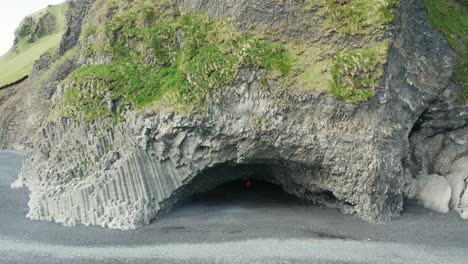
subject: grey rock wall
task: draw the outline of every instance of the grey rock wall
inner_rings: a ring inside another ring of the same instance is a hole
[[[440,101],[442,112],[456,117],[453,122],[457,126],[466,127],[466,107],[448,108],[453,97],[448,91],[453,63],[453,53],[440,33],[429,24],[422,0],[402,1],[398,19],[395,23],[394,40],[389,55],[384,79],[375,98],[361,105],[352,105],[333,98],[326,94],[316,95],[299,92],[272,93],[259,87],[260,72],[245,71],[231,87],[225,87],[210,103],[207,115],[202,120],[183,117],[173,113],[166,115],[127,113],[125,122],[115,124],[108,120],[102,120],[92,125],[79,125],[63,118],[44,121],[26,154],[24,168],[15,186],[25,185],[31,190],[29,218],[54,221],[67,225],[86,224],[121,229],[138,228],[161,216],[180,201],[195,193],[203,191],[234,179],[258,178],[279,184],[286,191],[300,197],[340,208],[344,213],[354,213],[367,221],[375,223],[386,222],[399,215],[402,209],[404,195],[415,196],[422,176],[434,173],[430,167],[439,156],[460,158],[467,153],[459,150],[466,147],[466,141],[457,140],[443,129],[427,139],[427,134],[437,130],[444,118],[428,118],[439,114],[433,107]],[[83,1],[69,27],[62,46],[67,49],[75,45],[82,21],[80,12],[86,12],[90,2]],[[230,8],[217,10],[217,1],[176,1],[183,8],[191,8],[219,16],[233,12]],[[439,147],[440,138],[457,141],[446,151],[430,148],[427,142]],[[454,208],[464,208],[468,195],[459,190],[460,200],[453,199]],[[64,87],[59,85],[51,98],[60,98]],[[237,8],[235,14],[242,19],[243,13],[256,10]],[[268,16],[260,13],[258,21],[268,20]],[[452,173],[451,165],[447,165],[446,173]],[[270,0],[253,3],[271,4]],[[250,1],[237,1],[243,6]],[[278,14],[284,14],[280,5]]]
[[[128,121],[115,127],[110,122],[89,127],[79,127],[63,119],[48,124],[41,132],[41,142],[36,148],[36,155],[27,160],[22,176],[32,192],[29,217],[34,219],[53,220],[70,225],[75,223],[94,224],[123,229],[142,226],[178,201],[195,192],[197,184],[191,188],[183,187],[192,183],[215,167],[258,165],[275,169],[275,173],[254,173],[247,169],[243,172],[228,177],[222,174],[204,179],[204,186],[215,186],[239,177],[264,177],[279,184],[287,191],[306,198],[308,193],[322,193],[330,190],[342,203],[337,205],[349,211],[353,211],[369,221],[376,222],[387,221],[401,209],[401,192],[398,188],[396,193],[386,191],[375,179],[374,173],[382,161],[375,158],[382,155],[373,147],[374,136],[371,127],[377,121],[366,112],[341,102],[343,109],[337,112],[334,106],[337,101],[326,96],[320,97],[297,95],[288,99],[297,104],[289,110],[285,105],[278,105],[258,85],[258,79],[248,76],[245,81],[232,88],[231,92],[210,106],[210,117],[202,121],[192,121],[173,114],[166,116],[138,117],[133,113],[126,117]],[[377,202],[382,209],[389,205],[394,207],[383,213],[374,207]]]
[[[62,56],[67,51],[76,45],[80,36],[83,24],[83,20],[87,17],[88,13],[96,0],[68,0],[69,11],[67,13],[67,27],[61,42],[59,50],[59,55]]]
[[[452,84],[437,98],[435,103],[423,113],[413,129],[410,137],[412,169],[412,174],[423,183],[429,175],[435,175],[441,178],[444,178],[448,185],[451,195],[450,199],[446,199],[443,195],[436,195],[447,184],[433,184],[437,191],[429,197],[417,197],[421,204],[432,203],[437,203],[446,208],[452,209],[459,213],[462,218],[467,219],[468,203],[466,202],[468,190],[468,108],[459,104],[455,98],[459,88]]]

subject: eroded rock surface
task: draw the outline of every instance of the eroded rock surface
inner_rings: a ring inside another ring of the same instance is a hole
[[[457,91],[451,84],[441,95],[433,105],[424,113],[416,124],[410,137],[410,141],[412,152],[412,158],[410,162],[413,175],[421,181],[426,181],[427,175],[437,175],[446,179],[450,186],[452,195],[449,204],[450,209],[457,211],[462,218],[466,219],[466,209],[462,201],[467,189],[468,169],[468,112],[464,106],[460,106],[455,100],[453,95]],[[434,202],[446,204],[447,200],[441,197],[436,198],[435,194],[431,199],[440,199]]]
[[[47,11],[43,14],[39,14],[37,18],[34,18],[30,16],[25,18],[20,26],[15,33],[15,41],[14,49],[18,45],[21,40],[25,40],[28,42],[32,43],[43,37],[51,34],[58,30],[57,23],[57,18],[49,12]]]
[[[54,221],[67,225],[84,224],[121,229],[139,228],[167,211],[179,201],[191,195],[235,179],[261,179],[278,184],[286,191],[302,198],[335,206],[346,213],[354,213],[365,220],[374,223],[386,222],[399,215],[402,209],[404,195],[415,196],[420,179],[423,192],[418,197],[431,197],[431,188],[440,189],[442,198],[430,203],[431,208],[448,211],[449,201],[465,218],[468,193],[463,191],[466,148],[467,106],[455,106],[454,91],[449,85],[453,64],[453,53],[441,34],[429,24],[422,1],[408,0],[402,2],[395,25],[384,77],[375,97],[366,103],[350,104],[323,93],[319,94],[300,91],[271,92],[261,87],[262,72],[244,69],[231,87],[225,87],[215,101],[210,101],[206,116],[200,119],[184,117],[175,113],[165,114],[126,112],[125,121],[117,124],[110,120],[100,120],[92,124],[78,124],[68,119],[48,116],[50,109],[43,105],[35,121],[41,127],[27,151],[24,169],[16,185],[26,185],[31,190],[29,218]],[[241,20],[268,22],[271,16],[268,10],[277,10],[280,17],[289,18],[282,7],[267,5],[259,10],[249,8],[219,9],[218,1],[175,1],[180,7],[204,11],[215,16],[234,16]],[[75,46],[82,29],[83,18],[93,1],[74,2],[74,15],[69,15],[70,24],[61,46],[65,50],[61,54]],[[79,65],[69,64],[67,68],[61,67],[50,81],[36,89],[38,96],[33,102],[59,101],[63,94],[64,86],[56,83]],[[35,69],[39,75],[49,60],[45,59]],[[243,7],[261,2],[255,1],[240,1]],[[460,159],[454,167],[451,162],[456,158]],[[314,31],[305,29],[305,36]],[[423,177],[433,174],[446,176]]]

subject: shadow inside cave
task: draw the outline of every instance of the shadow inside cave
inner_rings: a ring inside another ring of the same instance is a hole
[[[204,204],[208,206],[237,205],[250,208],[254,207],[269,206],[276,204],[280,206],[295,205],[306,205],[310,203],[305,200],[286,192],[279,186],[269,182],[258,180],[235,180],[223,184],[208,191],[195,194],[185,200],[186,203],[193,203]],[[246,185],[250,183],[250,188]]]
[[[212,209],[216,207],[219,211],[228,208],[285,208],[297,206],[310,206],[318,204],[322,204],[333,205],[337,203],[337,199],[330,191],[318,189],[314,191],[308,190],[299,184],[290,176],[295,171],[291,165],[277,162],[267,161],[258,162],[251,164],[240,164],[224,163],[203,171],[180,189],[166,208],[169,208],[157,218],[163,218],[168,212],[185,206],[206,207]],[[245,186],[248,182],[251,186]]]

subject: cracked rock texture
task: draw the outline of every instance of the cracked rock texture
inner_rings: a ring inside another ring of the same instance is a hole
[[[346,213],[353,213],[367,221],[375,223],[387,222],[401,213],[404,197],[418,197],[422,204],[444,212],[453,207],[466,219],[468,215],[467,167],[468,141],[467,135],[468,111],[466,106],[456,104],[457,87],[450,80],[455,56],[443,36],[429,24],[423,2],[418,0],[402,1],[393,32],[393,42],[389,52],[385,75],[375,97],[368,102],[357,105],[346,103],[323,93],[319,95],[300,91],[288,91],[274,96],[260,87],[261,72],[244,70],[236,83],[223,89],[223,94],[210,102],[207,114],[201,119],[193,119],[176,114],[126,113],[126,121],[116,124],[104,119],[91,125],[78,125],[64,118],[46,118],[51,109],[41,103],[61,99],[64,87],[57,83],[78,65],[71,64],[42,85],[27,85],[31,92],[27,99],[34,119],[26,136],[22,124],[10,127],[7,137],[0,137],[3,146],[27,145],[24,167],[15,186],[26,185],[31,192],[28,218],[55,221],[66,225],[85,224],[121,229],[139,228],[162,215],[183,199],[231,180],[249,178],[265,180],[278,184],[286,191],[302,198],[334,206]],[[239,20],[260,21],[269,20],[277,6],[265,5],[262,9],[240,8],[234,10],[223,8],[214,1],[175,1],[182,8],[195,9],[216,16],[234,15]],[[93,1],[74,1],[69,16],[69,27],[62,41],[60,55],[77,45],[83,19]],[[35,68],[37,75],[53,59],[44,57]],[[241,1],[241,7],[257,6],[263,1]],[[440,196],[432,198],[433,189],[441,192]],[[29,135],[37,129],[35,136]],[[428,202],[427,197],[436,201]]]

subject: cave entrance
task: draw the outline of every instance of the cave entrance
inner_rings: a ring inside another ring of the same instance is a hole
[[[228,182],[216,187],[213,189],[193,194],[188,200],[191,202],[208,205],[209,206],[238,205],[236,206],[252,207],[271,206],[275,205],[282,206],[304,204],[304,200],[301,199],[284,191],[281,186],[262,180],[241,179]]]
[[[325,203],[329,207],[331,201],[335,202],[336,199],[331,192],[317,188],[313,189],[307,189],[302,185],[298,184],[291,175],[301,170],[293,164],[286,164],[282,162],[268,161],[263,161],[252,164],[242,164],[224,163],[214,167],[205,170],[195,177],[181,189],[177,198],[178,203],[175,207],[180,207],[192,203],[197,203],[198,205],[260,207],[273,207],[277,206],[282,207],[297,205],[309,205],[317,203]]]

